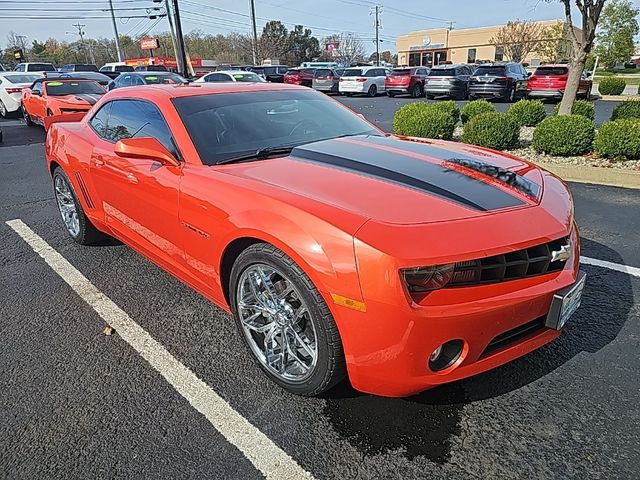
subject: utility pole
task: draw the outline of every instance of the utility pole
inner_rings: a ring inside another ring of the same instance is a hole
[[[178,52],[177,59],[176,57],[179,73],[186,78],[189,77],[184,40],[180,18],[178,0],[172,0],[173,6],[173,10],[175,23],[176,35],[176,45]]]
[[[89,62],[89,56],[87,50],[87,48],[84,41],[84,33],[82,29],[86,26],[85,24],[81,24],[78,22],[77,24],[73,24],[72,26],[77,28],[78,30],[78,34],[80,38],[81,44],[85,54],[85,59],[88,64]]]
[[[381,12],[381,8],[377,5],[373,8],[375,9],[374,13],[375,17],[375,32],[376,54],[376,66],[380,66],[380,57],[379,46],[380,42],[379,37],[379,32],[380,26],[379,15]]]
[[[120,45],[119,34],[117,29],[117,25],[114,12],[112,0],[109,0],[109,6],[111,15],[112,23],[114,31],[116,48],[117,52],[118,62],[123,62],[123,57]]]
[[[169,0],[165,0],[165,4],[167,13],[167,17],[169,24],[172,41],[174,53],[175,58],[178,63],[179,52],[178,51],[176,37],[175,28],[172,16],[173,15],[171,7]]]
[[[257,66],[258,56],[259,56],[258,51],[258,42],[256,20],[255,9],[255,5],[254,0],[250,0],[250,8],[252,27],[252,48],[253,64]]]

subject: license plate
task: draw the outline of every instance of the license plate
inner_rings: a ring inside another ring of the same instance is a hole
[[[557,330],[561,330],[573,313],[580,307],[583,290],[586,282],[586,273],[580,270],[578,281],[573,285],[556,293],[553,298],[550,310],[547,316],[546,326]]]

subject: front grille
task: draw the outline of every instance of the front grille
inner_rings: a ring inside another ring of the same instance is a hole
[[[541,275],[562,270],[567,262],[563,260],[551,261],[553,251],[557,251],[569,242],[568,237],[564,237],[559,239],[525,249],[480,259],[455,263],[454,275],[447,286],[464,286],[493,283]]]
[[[525,338],[544,329],[547,317],[543,316],[532,321],[519,326],[495,337],[488,345],[482,353],[480,358],[487,356],[496,351],[516,343]]]

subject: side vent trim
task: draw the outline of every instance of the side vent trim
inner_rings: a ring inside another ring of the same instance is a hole
[[[80,187],[81,193],[84,199],[86,204],[90,209],[95,209],[94,204],[89,194],[86,186],[82,177],[80,173],[76,171],[74,174],[78,183]]]

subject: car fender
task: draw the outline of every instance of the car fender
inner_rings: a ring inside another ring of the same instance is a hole
[[[271,244],[281,250],[296,262],[309,277],[328,302],[332,302],[330,294],[336,294],[363,302],[358,276],[353,243],[353,236],[309,214],[302,212],[301,218],[288,217],[269,210],[245,210],[230,216],[228,220],[233,227],[227,234],[220,239],[221,252],[225,251],[233,241],[243,238],[254,238]],[[319,238],[330,239],[325,241],[318,241]]]

